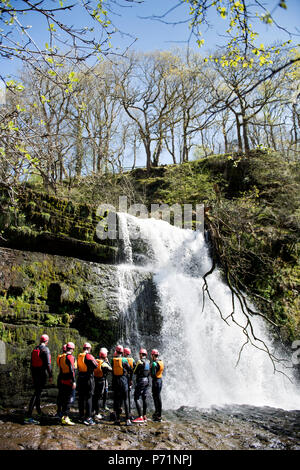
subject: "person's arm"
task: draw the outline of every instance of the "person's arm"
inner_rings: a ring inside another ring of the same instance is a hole
[[[67,360],[69,365],[70,371],[70,375],[71,375],[70,379],[72,382],[72,388],[74,389],[76,388],[76,384],[75,367],[75,359],[73,355],[72,354],[68,354],[67,356]]]
[[[85,360],[90,361],[90,365],[92,369],[96,369],[98,367],[98,363],[95,359],[94,356],[89,353],[86,353],[85,358]]]
[[[133,371],[134,374],[137,374],[139,367],[144,363],[139,359],[137,362]]]
[[[49,350],[48,347],[45,346],[43,349],[43,360],[45,368],[47,371],[50,381],[52,380],[52,372],[51,359],[51,355]]]
[[[108,361],[104,361],[102,364],[102,368],[104,368],[110,371],[112,370],[112,368],[109,363]]]

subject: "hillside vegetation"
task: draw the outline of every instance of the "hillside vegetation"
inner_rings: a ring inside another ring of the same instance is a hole
[[[221,267],[227,282],[243,303],[245,294],[255,303],[256,309],[274,323],[274,334],[280,333],[280,338],[285,342],[290,342],[300,336],[300,264],[299,259],[300,237],[300,172],[299,163],[287,161],[276,153],[261,150],[243,154],[217,155],[179,165],[169,165],[152,168],[150,172],[145,169],[137,169],[126,173],[91,176],[60,185],[56,195],[49,195],[36,183],[27,184],[26,188],[22,188],[23,199],[19,198],[10,212],[19,212],[18,221],[8,224],[2,214],[2,237],[8,241],[2,244],[20,249],[23,243],[27,250],[40,251],[31,240],[37,241],[36,235],[47,234],[46,252],[54,253],[60,247],[58,254],[72,255],[72,245],[74,249],[74,256],[89,260],[116,260],[116,248],[111,241],[100,242],[95,235],[96,224],[99,220],[95,214],[99,204],[110,203],[118,210],[120,196],[127,196],[129,205],[133,203],[144,203],[150,208],[151,204],[205,204],[205,227],[209,234],[214,262]],[[251,315],[251,308],[245,303],[246,312]],[[57,216],[59,210],[63,211],[63,220]],[[63,237],[67,240],[66,245],[60,245]],[[31,213],[35,204],[35,218]],[[50,208],[56,206],[56,215]],[[24,205],[24,193],[28,198]],[[15,242],[17,233],[20,243]],[[28,241],[28,232],[33,237]],[[48,200],[48,211],[44,207]],[[27,240],[27,246],[21,239]],[[60,244],[56,243],[59,235]],[[52,240],[50,235],[56,233]],[[68,244],[70,238],[73,245]]]

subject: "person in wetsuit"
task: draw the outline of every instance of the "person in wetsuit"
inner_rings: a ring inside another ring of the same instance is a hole
[[[98,367],[98,364],[94,357],[91,353],[91,347],[90,343],[85,343],[83,346],[83,352],[79,354],[77,359],[78,375],[77,384],[78,396],[79,418],[84,424],[89,425],[94,425],[95,423],[92,418],[92,403],[95,386],[94,374],[94,370]]]
[[[61,387],[61,408],[62,416],[61,423],[64,425],[74,425],[69,416],[69,410],[72,396],[73,392],[76,388],[75,369],[75,358],[73,354],[75,347],[74,343],[68,342],[66,346],[66,354],[62,355],[59,362],[60,367],[60,371],[61,379],[60,377]]]
[[[154,421],[158,421],[161,422],[162,404],[161,396],[162,384],[162,376],[164,368],[164,364],[162,360],[158,358],[159,354],[158,350],[154,349],[151,352],[152,363],[151,366],[152,388],[152,395],[154,403],[155,411],[152,417]]]
[[[146,349],[141,348],[139,354],[140,358],[137,362],[134,371],[135,376],[136,374],[136,384],[134,394],[134,398],[138,414],[138,417],[131,422],[135,423],[147,423],[147,417],[146,415],[147,411],[147,396],[149,384],[150,368],[150,362],[147,358],[147,353]],[[140,401],[142,400],[142,406]]]
[[[103,407],[104,411],[106,407],[106,401],[108,389],[108,383],[107,376],[110,371],[112,371],[112,368],[109,363],[107,354],[108,354],[107,348],[101,348],[99,354],[99,359],[96,359],[98,366],[94,371],[95,385],[95,389],[93,397],[93,408],[94,418],[98,420],[98,419],[102,419],[102,415],[100,413],[100,401],[102,400]]]
[[[116,348],[114,356],[112,360],[112,372],[113,376],[112,381],[112,387],[114,395],[114,401],[113,405],[115,416],[115,424],[118,425],[120,424],[120,412],[122,403],[124,403],[126,423],[127,426],[132,425],[129,414],[128,395],[128,377],[131,373],[131,368],[127,359],[123,355],[124,350],[123,346],[119,345]]]
[[[64,344],[62,348],[62,350],[61,354],[58,354],[56,361],[58,368],[59,368],[59,372],[57,380],[58,395],[57,396],[57,410],[56,417],[61,418],[62,418],[61,407],[61,378],[60,359],[62,356],[66,354],[66,344]]]
[[[128,376],[128,403],[129,409],[130,419],[134,419],[133,418],[131,415],[131,391],[133,379],[133,371],[135,367],[136,364],[135,361],[131,355],[131,351],[130,348],[126,347],[124,349],[124,356],[128,361],[129,364],[131,368],[131,371],[129,375]]]
[[[52,383],[52,378],[51,355],[48,347],[49,337],[47,334],[43,334],[40,338],[40,344],[32,351],[31,358],[31,365],[30,365],[34,391],[30,401],[26,417],[24,422],[28,424],[39,424],[39,420],[33,419],[32,415],[34,407],[36,407],[37,412],[40,417],[42,414],[40,403],[41,395],[42,391],[46,384],[47,378],[49,376],[49,382]]]

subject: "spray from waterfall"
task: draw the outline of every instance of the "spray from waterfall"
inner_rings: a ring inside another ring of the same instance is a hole
[[[181,229],[161,220],[136,218],[127,214],[118,214],[120,226],[126,234],[123,240],[126,257],[125,264],[119,267],[120,273],[127,276],[135,269],[135,259],[142,259],[143,267],[138,269],[152,272],[158,295],[158,304],[163,320],[160,334],[161,354],[165,363],[165,370],[162,395],[165,408],[177,408],[181,406],[207,407],[211,405],[240,404],[281,407],[287,409],[300,408],[300,395],[294,384],[286,375],[292,375],[289,369],[284,370],[285,374],[274,372],[273,365],[267,353],[261,349],[264,342],[272,351],[272,343],[267,327],[261,318],[253,316],[251,322],[254,328],[256,337],[263,341],[255,347],[248,342],[243,330],[246,325],[246,319],[237,302],[233,319],[229,316],[232,312],[232,292],[223,281],[219,270],[214,270],[207,278],[210,295],[220,308],[227,320],[222,319],[216,305],[203,292],[203,275],[210,270],[212,262],[209,255],[209,251],[202,232]],[[120,298],[122,314],[135,320],[131,324],[131,333],[138,342],[139,334],[137,328],[139,312],[131,310],[134,300],[134,281],[127,277],[126,282],[120,283]],[[135,255],[135,245],[130,238],[130,227],[134,227],[135,235],[138,231],[143,244],[142,258],[138,258],[139,254]]]

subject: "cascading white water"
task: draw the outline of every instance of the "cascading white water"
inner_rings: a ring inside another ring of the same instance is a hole
[[[224,318],[229,317],[226,322],[221,318],[220,313],[207,294],[203,297],[203,276],[211,267],[211,259],[202,233],[175,227],[161,220],[136,218],[127,214],[119,214],[119,220],[123,231],[127,232],[126,241],[127,264],[119,269],[127,272],[133,269],[133,249],[130,240],[130,226],[139,233],[147,250],[143,252],[144,262],[144,269],[152,271],[159,297],[159,306],[163,319],[160,341],[162,345],[161,354],[166,365],[162,397],[165,408],[177,408],[183,405],[199,407],[228,404],[243,404],[280,407],[286,409],[300,409],[300,395],[294,384],[283,374],[274,371],[273,365],[267,353],[259,349],[264,347],[262,342],[256,342],[257,348],[249,343],[245,345],[246,337],[241,328],[246,326],[246,318],[237,303],[234,315],[234,323],[230,315],[232,311],[232,295],[230,290],[222,280],[219,272],[215,270],[207,279],[210,295],[221,310]],[[251,322],[255,330],[255,336],[268,345],[272,345],[266,326],[261,318],[253,315]],[[284,369],[285,374],[291,375],[289,369]]]

